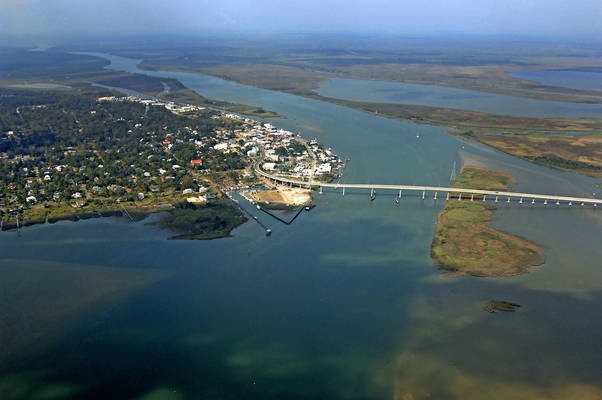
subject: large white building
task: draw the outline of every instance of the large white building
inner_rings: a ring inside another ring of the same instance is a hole
[[[276,164],[272,162],[267,162],[262,165],[262,168],[267,171],[273,171],[275,168]]]

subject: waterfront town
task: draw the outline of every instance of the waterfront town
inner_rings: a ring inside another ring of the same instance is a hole
[[[71,218],[75,209],[80,213],[90,210],[98,211],[131,208],[135,209],[162,210],[182,201],[202,205],[221,196],[226,189],[260,186],[264,184],[254,169],[298,179],[331,181],[336,178],[345,164],[334,152],[313,140],[309,141],[297,134],[238,114],[192,105],[182,105],[160,100],[134,97],[102,96],[75,102],[60,96],[50,96],[38,104],[29,104],[28,98],[18,91],[4,91],[2,110],[3,119],[0,134],[0,171],[7,178],[0,183],[0,199],[3,227],[16,215],[31,223]],[[66,112],[66,103],[77,104]]]

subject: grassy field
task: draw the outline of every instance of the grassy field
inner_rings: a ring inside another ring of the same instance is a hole
[[[455,180],[452,185],[454,187],[470,189],[479,189],[496,190],[498,191],[507,189],[509,184],[514,180],[511,174],[501,171],[495,171],[480,167],[471,166],[469,167],[463,167],[460,173]]]
[[[471,131],[502,133],[520,133],[524,134],[560,132],[577,132],[602,131],[602,120],[587,118],[537,118],[490,114],[476,111],[426,106],[398,104],[360,102],[321,97],[314,94],[313,97],[343,105],[348,107],[355,108],[389,117],[412,121],[418,123],[443,126],[458,131],[467,131],[468,136],[474,132]]]
[[[545,260],[543,251],[538,245],[525,239],[492,228],[486,225],[491,219],[494,209],[490,205],[479,202],[453,200],[448,202],[444,210],[439,214],[435,236],[432,243],[431,254],[435,262],[443,269],[461,274],[477,276],[509,276],[524,273],[530,267],[542,264]],[[512,177],[507,173],[466,166],[459,175],[455,183],[456,186],[494,190],[505,190]]]
[[[242,65],[222,65],[215,67],[203,68],[196,70],[199,72],[238,82],[248,85],[267,89],[271,90],[275,90],[304,95],[310,94],[314,89],[318,88],[321,82],[336,75],[317,71],[308,70],[282,65],[248,64]]]
[[[602,96],[602,92],[591,90],[579,90],[549,86],[526,80],[515,78],[507,72],[513,69],[545,69],[549,67],[556,68],[560,65],[565,65],[566,60],[558,60],[554,63],[546,63],[540,58],[524,58],[531,64],[519,67],[510,64],[488,65],[448,65],[400,64],[378,64],[356,65],[342,70],[351,78],[358,79],[381,80],[416,84],[440,86],[494,93],[545,100],[588,103],[599,103],[601,99],[595,99],[589,96]],[[597,65],[600,61],[593,59],[580,59],[579,62],[585,62]]]
[[[602,177],[602,136],[598,135],[558,136],[532,135],[527,136],[491,135],[481,135],[476,136],[477,140],[508,153],[534,162],[542,165],[595,177]]]

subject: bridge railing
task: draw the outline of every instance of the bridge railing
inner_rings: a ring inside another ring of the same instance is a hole
[[[260,175],[268,179],[285,184],[294,185],[299,187],[314,188],[333,188],[345,190],[346,189],[369,189],[373,195],[375,189],[382,190],[409,191],[422,192],[424,199],[426,193],[431,192],[435,193],[435,197],[440,193],[446,193],[446,199],[450,199],[455,194],[465,194],[470,196],[474,200],[474,195],[478,195],[478,198],[484,200],[490,195],[494,201],[511,201],[511,199],[519,199],[519,202],[530,201],[535,204],[535,200],[543,200],[545,204],[550,201],[559,203],[564,201],[570,205],[573,203],[584,205],[592,205],[595,207],[602,204],[602,199],[586,197],[570,196],[562,196],[558,195],[487,190],[450,187],[407,185],[375,184],[339,183],[330,183],[311,180],[309,181],[304,181],[286,178],[270,174],[256,167],[256,172]]]

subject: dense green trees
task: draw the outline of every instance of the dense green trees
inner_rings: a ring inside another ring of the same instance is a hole
[[[202,157],[204,168],[220,171],[245,167],[245,163],[239,154],[224,154],[211,148],[217,131],[231,131],[240,127],[242,122],[216,117],[216,111],[204,110],[193,116],[177,115],[161,106],[146,106],[140,103],[127,101],[98,101],[97,97],[109,95],[98,91],[83,93],[0,89],[0,203],[2,207],[29,206],[24,199],[30,195],[36,196],[37,203],[51,201],[55,198],[68,199],[77,191],[84,197],[110,197],[149,192],[153,188],[163,191],[178,190],[192,186],[191,177],[187,172],[191,159]]]

